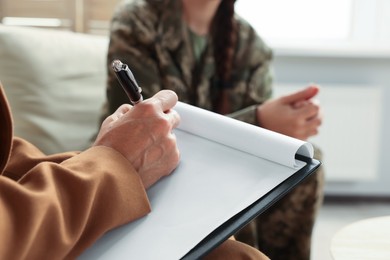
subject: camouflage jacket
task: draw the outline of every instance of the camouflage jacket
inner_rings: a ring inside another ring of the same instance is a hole
[[[105,116],[111,114],[123,103],[128,103],[128,100],[111,69],[111,64],[114,59],[119,59],[124,63],[128,64],[143,92],[144,99],[150,97],[162,89],[170,89],[176,92],[180,101],[194,105],[212,111],[213,89],[217,80],[215,73],[215,64],[211,42],[208,38],[203,60],[202,69],[198,76],[195,71],[196,63],[187,27],[182,18],[181,0],[125,0],[117,7],[112,20],[110,31],[110,40],[107,63],[108,75],[107,94],[108,102],[106,106]],[[232,74],[232,87],[228,91],[227,95],[230,105],[230,116],[249,123],[256,124],[256,106],[271,97],[271,86],[272,78],[270,70],[270,63],[272,59],[272,52],[261,39],[250,25],[241,18],[236,15],[238,26],[238,44],[234,56],[234,66]],[[193,84],[196,76],[198,84]]]

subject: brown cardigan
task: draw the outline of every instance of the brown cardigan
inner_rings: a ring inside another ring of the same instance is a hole
[[[0,259],[73,259],[107,231],[117,226],[136,219],[145,215],[151,210],[146,193],[138,175],[130,163],[120,154],[114,150],[106,147],[94,147],[82,152],[71,152],[46,156],[29,142],[12,136],[12,121],[8,104],[2,86],[0,85],[0,213]]]

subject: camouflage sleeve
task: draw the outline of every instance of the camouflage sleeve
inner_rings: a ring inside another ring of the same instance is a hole
[[[256,113],[257,106],[272,97],[272,85],[273,75],[271,66],[272,58],[272,51],[256,33],[254,29],[246,22],[240,18],[238,19],[240,28],[239,33],[239,37],[236,66],[238,69],[238,84],[245,85],[246,97],[240,109],[228,115],[233,118],[252,124],[258,125]]]
[[[117,7],[111,22],[110,35],[110,40],[107,58],[107,69],[108,73],[106,95],[107,93],[107,101],[104,118],[112,113],[121,105],[129,102],[128,98],[119,83],[111,67],[112,60],[118,59],[129,66],[135,77],[138,83],[142,88],[144,98],[150,97],[152,93],[156,93],[160,88],[160,79],[156,62],[153,58],[155,51],[153,47],[156,33],[153,25],[158,19],[155,13],[147,3],[143,1],[126,1]]]

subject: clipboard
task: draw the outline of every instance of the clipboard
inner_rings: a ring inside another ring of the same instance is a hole
[[[263,213],[274,204],[281,199],[308,177],[315,173],[322,163],[318,160],[298,155],[297,154],[296,159],[303,161],[308,164],[280,184],[264,196],[220,226],[206,237],[182,258],[182,260],[186,260],[199,259],[217,247],[254,219]]]
[[[309,143],[286,136],[230,118],[179,102],[175,108],[183,118],[175,132],[182,157],[181,162],[172,175],[159,181],[147,191],[153,211],[146,216],[109,232],[83,253],[78,259],[198,259],[217,246],[271,206],[312,173],[319,167],[320,162],[313,159],[313,147]]]

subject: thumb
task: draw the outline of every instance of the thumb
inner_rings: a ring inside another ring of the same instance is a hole
[[[301,101],[308,100],[315,96],[319,91],[319,87],[315,85],[312,85],[302,90],[296,92],[289,95],[284,96],[281,98],[282,102],[287,103],[295,103]]]

